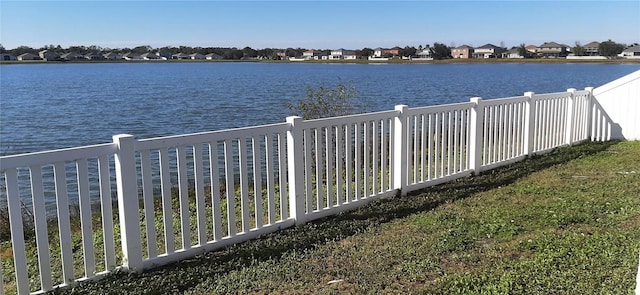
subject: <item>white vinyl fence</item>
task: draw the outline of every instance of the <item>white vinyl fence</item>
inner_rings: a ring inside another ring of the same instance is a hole
[[[526,93],[519,97],[485,100],[476,97],[465,103],[413,108],[401,105],[390,111],[305,121],[297,117],[289,117],[285,123],[176,136],[138,140],[130,135],[115,135],[112,143],[69,149],[0,157],[0,187],[8,208],[12,255],[3,265],[0,292],[37,293],[100,276],[122,267],[136,272],[173,262],[299,224],[361,206],[376,198],[410,192],[521,160],[526,156],[591,139],[604,140],[598,132],[607,121],[592,102],[592,87],[582,91],[570,89],[566,92],[545,94]]]

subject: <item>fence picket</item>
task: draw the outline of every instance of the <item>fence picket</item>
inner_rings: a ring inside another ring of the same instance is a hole
[[[17,294],[29,294],[29,277],[27,269],[27,263],[22,218],[21,200],[16,197],[12,198],[8,198],[7,203],[10,223],[10,227],[15,274],[17,290]],[[19,196],[18,181],[18,174],[17,169],[13,168],[5,170],[5,178],[7,194],[9,196]]]
[[[71,284],[75,277],[73,271],[73,258],[71,246],[72,246],[70,224],[68,194],[66,188],[66,179],[65,162],[55,162],[54,166],[55,188],[57,205],[58,217],[59,237],[61,253],[61,257],[63,272],[63,280],[64,284]]]
[[[76,161],[78,191],[78,195],[80,211],[82,244],[84,265],[85,277],[90,278],[95,275],[95,254],[93,242],[92,216],[91,211],[91,203],[89,190],[88,169],[87,159],[80,159]]]
[[[40,283],[42,291],[49,291],[53,289],[51,266],[51,261],[49,249],[49,241],[47,225],[47,214],[45,206],[44,193],[42,177],[42,169],[40,165],[34,165],[30,167],[31,185],[33,205],[33,211],[35,230],[38,258],[38,263],[40,275]]]
[[[207,228],[206,223],[204,181],[204,169],[203,146],[202,144],[196,144],[193,148],[194,175],[195,189],[196,213],[198,237],[198,245],[201,246],[207,243],[207,234],[206,232]]]
[[[104,247],[105,267],[105,271],[110,271],[114,270],[116,266],[115,244],[113,218],[113,203],[111,195],[111,185],[109,167],[109,157],[104,155],[98,157],[99,182],[100,192],[100,200],[102,220],[103,239]]]
[[[180,214],[181,236],[182,249],[187,249],[191,248],[191,232],[190,228],[189,191],[188,185],[186,146],[178,146],[176,149],[178,180],[178,190]]]
[[[209,153],[209,162],[210,172],[211,192],[212,214],[213,228],[213,237],[214,241],[218,241],[222,239],[222,220],[221,205],[219,165],[218,149],[218,145],[217,141],[213,141],[208,143]]]
[[[167,148],[163,148],[159,150],[161,186],[163,218],[163,233],[165,241],[165,253],[170,254],[175,252],[175,241],[173,225],[172,193],[171,175],[169,162],[169,152]]]
[[[147,246],[147,253],[149,258],[157,257],[157,249],[155,225],[155,219],[153,199],[153,191],[150,154],[150,151],[144,149],[140,154],[141,171],[143,195],[143,201],[145,222],[145,226]]]

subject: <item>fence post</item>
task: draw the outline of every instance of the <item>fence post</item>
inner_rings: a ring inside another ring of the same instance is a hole
[[[481,172],[482,162],[484,130],[483,122],[484,118],[484,108],[480,105],[482,101],[482,97],[474,97],[469,100],[475,104],[471,110],[470,116],[469,139],[468,152],[467,150],[469,165],[469,169],[473,170],[473,173],[477,175]]]
[[[534,115],[535,114],[534,110],[535,104],[533,100],[534,92],[525,92],[524,94],[527,98],[525,112],[524,141],[523,146],[523,150],[526,155],[531,155],[534,150],[534,140],[535,138],[534,133],[535,129],[534,120],[535,120]]]
[[[117,186],[117,192],[121,237],[121,242],[123,254],[123,267],[132,271],[139,272],[143,270],[142,259],[141,231],[137,185],[137,179],[135,153],[135,139],[133,135],[121,134],[113,136],[113,141],[118,145],[118,150],[115,156],[115,170]]]
[[[594,140],[593,135],[593,129],[592,125],[594,114],[593,110],[594,102],[593,93],[594,87],[586,87],[585,90],[589,92],[587,102],[587,108],[586,129],[586,133],[587,131],[586,137],[587,139],[592,141]]]
[[[393,140],[394,140],[393,147],[393,187],[399,191],[401,196],[406,196],[407,192],[405,189],[407,181],[408,173],[407,155],[408,151],[407,150],[408,126],[406,113],[408,109],[408,105],[396,105],[394,109],[400,113],[395,117],[394,121]]]
[[[569,99],[567,105],[567,114],[565,134],[565,142],[567,145],[571,145],[573,141],[573,121],[575,116],[574,115],[574,104],[576,88],[570,88],[566,90],[569,94]]]
[[[286,118],[286,122],[290,124],[290,128],[287,134],[287,150],[289,193],[289,203],[290,217],[294,218],[296,226],[306,223],[305,213],[304,190],[304,186],[303,175],[304,171],[303,154],[303,140],[301,124],[303,118],[296,116],[291,116]]]

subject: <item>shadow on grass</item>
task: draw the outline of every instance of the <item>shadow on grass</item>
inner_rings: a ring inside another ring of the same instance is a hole
[[[181,293],[205,281],[209,278],[248,266],[269,259],[278,259],[287,253],[294,251],[303,251],[331,241],[339,240],[385,223],[417,213],[431,210],[445,203],[466,198],[477,193],[508,185],[535,172],[584,156],[601,152],[618,142],[607,142],[603,143],[587,143],[571,147],[560,148],[546,154],[532,157],[517,163],[487,171],[479,175],[460,179],[412,193],[405,197],[397,197],[377,201],[358,209],[311,222],[304,225],[265,235],[261,238],[233,246],[139,274],[116,272],[99,281],[80,284],[71,289],[53,291],[59,294],[75,293],[90,294],[115,294],[119,293],[154,294]]]

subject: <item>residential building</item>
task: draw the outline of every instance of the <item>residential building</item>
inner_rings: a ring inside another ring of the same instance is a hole
[[[81,60],[85,59],[84,55],[72,52],[67,53],[63,54],[58,58],[60,59],[68,61],[73,60]]]
[[[123,57],[124,60],[142,60],[142,59],[141,55],[136,53],[130,52],[123,55]]]
[[[181,60],[190,59],[190,55],[189,54],[181,53],[177,53],[172,55],[171,59]]]
[[[599,48],[600,42],[598,42],[594,41],[583,46],[583,53],[584,55],[593,56],[599,56]]]
[[[322,54],[322,52],[317,50],[308,50],[304,52],[303,53],[303,58],[306,60],[318,60],[321,58]]]
[[[206,55],[205,54],[205,59],[210,60],[219,60],[223,59],[223,56],[219,55],[215,53],[210,53]]]
[[[536,51],[537,55],[547,58],[553,58],[566,57],[568,54],[568,46],[563,44],[559,44],[554,42],[546,42],[539,46]]]
[[[472,55],[475,58],[496,58],[501,57],[502,52],[506,51],[505,50],[504,48],[490,44],[486,44],[480,47],[474,48],[474,51]]]
[[[346,60],[347,59],[355,59],[354,57],[356,56],[355,52],[351,50],[347,50],[340,48],[342,49],[332,50],[329,56],[328,57],[329,60],[340,59],[345,59],[345,56],[347,56]]]
[[[21,61],[30,60],[40,60],[40,57],[37,55],[30,53],[25,53],[18,56],[17,55],[17,60]]]
[[[111,52],[110,52],[103,55],[105,59],[110,60],[118,60],[123,59],[123,56],[119,54]]]
[[[415,59],[432,60],[432,53],[430,48],[428,46],[427,48],[422,50],[423,51],[416,52]]]
[[[93,52],[85,55],[84,58],[90,60],[104,60],[106,59],[103,54],[101,54],[97,52]]]
[[[16,56],[7,53],[4,53],[0,54],[0,60],[3,61],[10,61],[17,60]]]
[[[205,55],[198,53],[194,53],[189,55],[189,59],[196,60],[203,60],[207,57]]]
[[[525,46],[526,50],[531,53],[534,54],[537,52],[537,46],[533,45],[529,45]]]
[[[453,58],[471,58],[474,51],[474,48],[470,46],[466,45],[462,45],[453,49],[452,50],[451,54]]]
[[[49,61],[54,60],[58,60],[62,57],[59,54],[53,51],[49,50],[43,50],[39,52],[39,55],[40,59]]]
[[[640,45],[636,45],[627,48],[623,50],[620,56],[627,58],[640,58]]]
[[[172,53],[170,51],[166,50],[160,50],[155,54],[157,55],[165,60],[172,59]]]
[[[520,49],[516,47],[517,48],[513,48],[507,51],[502,53],[502,58],[525,58],[525,56],[522,56],[520,53]]]
[[[379,47],[374,49],[373,56],[374,58],[391,57],[396,57],[401,55],[402,48],[395,46],[397,47],[389,48],[381,48]]]
[[[140,55],[140,59],[145,60],[162,60],[165,59],[159,56],[156,53],[148,52]]]

